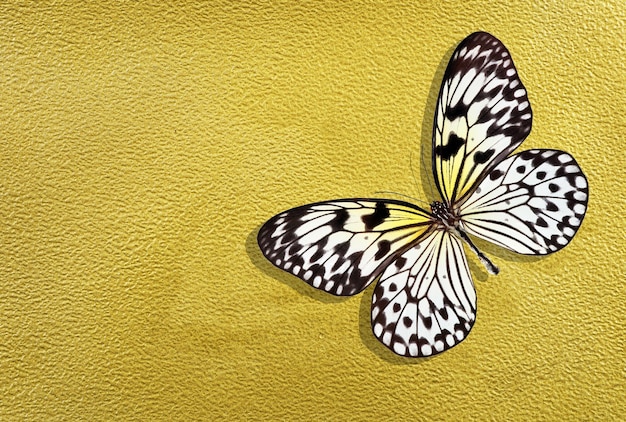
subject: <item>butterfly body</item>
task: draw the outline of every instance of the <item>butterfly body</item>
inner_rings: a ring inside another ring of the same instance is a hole
[[[436,223],[438,228],[444,228],[449,230],[454,228],[458,228],[460,220],[457,210],[452,209],[446,204],[440,201],[433,201],[430,206],[432,214]]]
[[[496,275],[499,273],[499,269],[476,247],[462,227],[462,220],[458,209],[451,209],[446,203],[439,201],[433,201],[431,204],[431,212],[434,218],[434,227],[440,230],[444,230],[463,240],[477,256],[490,273]]]
[[[509,53],[502,43],[490,34],[478,31],[463,40],[452,55],[444,76],[437,103],[433,128],[433,176],[442,200],[431,202],[429,211],[407,202],[388,199],[341,199],[305,205],[285,211],[271,218],[259,230],[258,243],[263,255],[276,266],[298,277],[313,287],[338,296],[355,295],[377,280],[372,298],[371,321],[373,334],[388,348],[401,356],[424,357],[435,355],[455,346],[467,337],[476,319],[476,295],[463,244],[473,251],[490,273],[496,274],[500,271],[473,243],[472,236],[484,239],[514,252],[531,255],[545,255],[558,251],[569,243],[582,223],[588,203],[588,181],[572,156],[560,150],[534,149],[511,155],[529,133],[532,125],[532,114],[526,91],[519,78]]]

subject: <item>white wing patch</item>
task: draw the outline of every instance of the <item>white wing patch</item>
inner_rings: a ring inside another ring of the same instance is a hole
[[[520,80],[508,50],[499,40],[487,33],[479,32],[471,35],[461,42],[453,54],[445,73],[436,108],[433,130],[433,170],[436,183],[443,199],[450,204],[462,199],[476,184],[486,172],[520,145],[529,133],[532,125],[532,114],[526,91]]]
[[[373,295],[372,304],[372,329],[376,337],[389,348],[399,355],[415,357],[425,357],[440,353],[454,346],[466,338],[474,323],[476,312],[476,295],[464,252],[460,241],[447,232],[437,230],[432,232],[415,245],[396,258],[383,273]]]
[[[258,243],[262,252],[274,265],[295,275],[314,287],[336,295],[353,295],[367,287],[382,271],[393,256],[406,248],[423,234],[430,224],[430,217],[427,212],[411,204],[389,200],[346,199],[307,205],[289,210],[277,215],[264,224],[258,233]]]
[[[562,151],[550,150],[528,150],[512,156],[502,162],[492,170],[475,191],[460,207],[463,226],[467,232],[516,252],[524,254],[547,254],[557,251],[569,243],[581,224],[586,211],[588,200],[588,181],[572,156]]]

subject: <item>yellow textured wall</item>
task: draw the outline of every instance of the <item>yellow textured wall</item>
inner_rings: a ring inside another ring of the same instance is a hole
[[[626,413],[625,288],[625,79],[624,50],[626,7],[622,1],[574,1],[523,3],[462,0],[449,2],[366,3],[310,2],[141,4],[26,3],[0,4],[0,420],[107,419],[181,420],[202,419],[364,420],[373,418],[459,420],[610,420]],[[316,291],[264,261],[254,241],[260,224],[282,209],[324,199],[373,195],[376,190],[391,190],[428,199],[429,170],[418,163],[422,146],[429,145],[434,101],[445,65],[455,44],[474,30],[488,30],[503,41],[513,56],[534,109],[534,129],[522,148],[560,148],[573,154],[589,178],[591,196],[587,216],[579,233],[566,249],[546,258],[520,258],[480,243],[502,270],[500,276],[488,276],[471,255],[479,302],[478,320],[469,338],[456,348],[429,360],[412,360],[394,356],[369,333],[370,288],[356,298],[338,299]],[[410,173],[411,152],[417,180]]]

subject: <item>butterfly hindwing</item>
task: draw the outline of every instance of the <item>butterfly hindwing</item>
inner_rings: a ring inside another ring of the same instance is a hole
[[[383,273],[373,294],[371,323],[374,335],[386,346],[399,355],[415,357],[425,357],[440,353],[454,346],[466,338],[474,323],[476,314],[476,295],[461,242],[449,233],[441,230],[433,230],[416,244],[397,257]]]
[[[518,253],[543,255],[557,251],[569,243],[582,223],[588,203],[588,182],[574,158],[566,152],[554,150],[537,149],[524,151],[508,158],[496,166],[467,200],[460,205],[463,227],[470,233]]]
[[[531,130],[532,114],[526,91],[520,80],[508,50],[498,39],[484,32],[477,32],[464,39],[455,50],[445,72],[436,107],[433,130],[433,169],[435,181],[443,199],[451,204],[464,197],[496,163],[502,160],[521,144]]]
[[[378,276],[393,257],[405,249],[430,227],[430,215],[419,207],[401,201],[366,199],[343,199],[334,201],[316,203],[295,208],[276,215],[262,226],[258,235],[258,243],[263,254],[276,266],[295,275],[314,287],[336,295],[353,295],[364,289]]]

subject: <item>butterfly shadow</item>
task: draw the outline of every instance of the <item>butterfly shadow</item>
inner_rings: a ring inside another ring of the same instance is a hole
[[[430,85],[429,91],[422,115],[422,119],[420,139],[420,177],[422,186],[424,193],[428,195],[429,203],[435,200],[440,200],[433,178],[432,161],[432,140],[434,117],[439,93],[444,74],[448,63],[458,43],[456,43],[447,50],[436,70]]]
[[[340,303],[349,299],[349,296],[335,296],[323,291],[314,288],[295,276],[287,272],[276,267],[267,260],[262,254],[257,242],[257,237],[262,224],[260,224],[252,230],[247,237],[245,242],[246,252],[250,260],[257,268],[270,277],[288,286],[303,295],[324,303]]]

